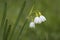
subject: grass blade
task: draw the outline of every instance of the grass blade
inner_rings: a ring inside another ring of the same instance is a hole
[[[14,31],[20,19],[21,14],[22,14],[26,4],[26,1],[24,1],[23,5],[19,14],[15,24],[12,30],[11,36],[10,36],[9,40],[11,40],[14,33]]]
[[[26,19],[23,25],[19,34],[17,38],[17,40],[19,40],[19,38],[21,35],[25,25],[27,23],[27,19]]]
[[[6,37],[5,35],[5,40],[8,40],[8,37],[11,29],[11,25],[10,24],[7,30]]]
[[[19,38],[21,35],[25,25],[28,21],[28,19],[26,19],[22,27],[20,32],[17,37],[17,40],[21,39]],[[33,11],[34,5],[33,5],[30,11],[28,16],[27,17],[31,15],[32,11]]]
[[[8,20],[6,20],[4,28],[3,36],[3,40],[5,40],[6,34],[7,27],[8,23]]]
[[[1,23],[1,27],[3,27],[5,20],[6,16],[7,12],[6,14],[7,10],[7,3],[5,1],[5,4],[3,16]]]

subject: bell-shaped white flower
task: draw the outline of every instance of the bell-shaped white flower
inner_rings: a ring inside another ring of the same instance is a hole
[[[39,17],[35,17],[34,22],[34,23],[38,24],[36,23],[41,23],[42,22],[40,18]]]
[[[31,28],[35,28],[35,23],[34,22],[30,22],[29,28],[30,27]]]
[[[46,18],[42,15],[40,15],[40,18],[42,22],[45,22],[46,20]]]

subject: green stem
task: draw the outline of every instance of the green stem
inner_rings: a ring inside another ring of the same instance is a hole
[[[38,13],[36,11],[35,14],[36,12],[36,17],[38,17]]]
[[[40,11],[39,13],[40,17],[42,15]]]
[[[33,5],[30,11],[29,16],[31,15],[34,7],[34,5]]]

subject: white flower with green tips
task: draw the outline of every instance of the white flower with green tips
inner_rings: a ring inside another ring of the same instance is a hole
[[[45,22],[46,20],[46,18],[42,15],[40,15],[40,18],[42,22]]]
[[[34,23],[38,24],[42,22],[40,18],[39,17],[35,17],[34,19]]]
[[[35,23],[34,22],[30,22],[29,28],[30,27],[31,28],[35,28]]]
[[[41,15],[41,12],[39,12],[40,18],[42,22],[45,22],[46,20],[45,16]]]

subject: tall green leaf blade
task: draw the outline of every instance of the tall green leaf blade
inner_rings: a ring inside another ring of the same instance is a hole
[[[4,10],[3,17],[1,23],[1,27],[3,27],[5,20],[7,12],[7,3],[5,1],[4,5],[5,3]]]
[[[11,29],[11,25],[9,25],[6,33],[5,40],[8,40],[8,37]]]
[[[8,20],[6,20],[4,27],[3,38],[3,40],[5,40],[6,36],[7,27],[8,23]]]
[[[21,29],[19,34],[18,35],[17,40],[19,40],[19,38],[21,35],[26,23],[27,23],[28,20],[26,19]]]
[[[19,22],[21,14],[22,14],[26,4],[26,1],[24,1],[23,5],[19,14],[15,24],[12,30],[11,36],[10,36],[9,40],[11,40],[14,33],[14,31],[16,27]]]
[[[0,35],[3,36],[3,31],[4,27],[3,29],[5,21],[7,12],[7,2],[4,2],[4,10],[2,19],[1,23],[0,32],[1,32]],[[6,25],[7,25],[7,24],[6,23]]]

